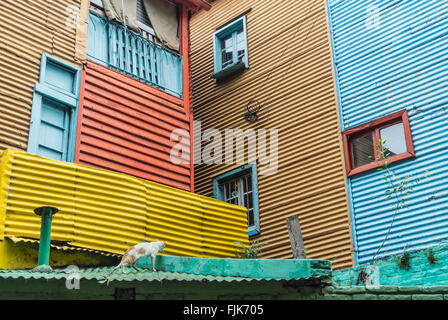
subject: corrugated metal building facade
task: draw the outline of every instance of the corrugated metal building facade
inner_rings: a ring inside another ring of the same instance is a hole
[[[183,87],[189,85],[189,78],[183,74],[189,72],[188,45],[188,10],[186,6],[179,5],[180,53],[171,51],[148,40],[118,24],[108,22],[106,18],[90,10],[88,22],[87,57],[80,105],[75,162],[101,168],[125,173],[188,191],[193,191],[190,134],[192,124],[191,109],[191,97],[188,91],[183,92]],[[176,129],[181,129],[186,134],[183,138],[184,146],[182,155],[184,163],[176,165],[171,162],[170,151],[179,141],[171,141],[171,133]]]
[[[144,240],[153,241],[157,239],[169,242],[164,254],[180,256],[211,257],[215,258],[236,256],[236,248],[233,241],[239,241],[248,244],[245,219],[246,209],[185,191],[124,174],[50,159],[18,151],[6,150],[0,156],[0,180],[1,184],[0,201],[0,241],[7,237],[18,237],[39,239],[42,218],[33,213],[33,209],[50,203],[59,209],[52,222],[52,241],[61,241],[70,246],[121,254],[131,246]]]
[[[246,209],[189,192],[193,190],[190,135],[192,124],[188,21],[189,10],[197,5],[208,9],[208,3],[201,1],[175,1],[178,5],[180,51],[176,52],[152,43],[118,24],[113,22],[120,40],[109,47],[100,48],[100,52],[115,53],[117,65],[90,59],[99,45],[92,50],[90,35],[89,0],[81,1],[2,1],[0,5],[0,72],[0,98],[1,114],[0,151],[4,151],[0,160],[0,239],[10,238],[8,245],[17,246],[39,238],[40,220],[32,210],[41,205],[55,205],[60,210],[53,221],[52,240],[65,242],[60,248],[67,247],[119,254],[136,243],[157,238],[170,241],[165,253],[176,255],[218,257],[234,257],[237,253],[234,241],[249,242],[245,227]],[[171,141],[171,131],[182,128],[186,144],[181,156],[186,163],[176,166],[170,159],[172,147],[180,141]],[[39,147],[43,146],[62,155],[59,161],[37,156],[30,150],[31,140]],[[8,259],[6,242],[0,240],[1,264]],[[138,73],[132,74],[137,68],[135,55],[143,43],[154,52],[138,51]],[[62,150],[55,150],[55,140],[65,142]],[[105,33],[101,43],[109,44]],[[67,150],[73,146],[73,160]],[[28,134],[35,126],[38,130]],[[134,38],[134,47],[130,42]]]
[[[183,73],[189,74],[189,59],[181,56],[188,53],[188,13],[190,2],[179,0],[179,26],[181,42],[180,53],[174,53],[157,45],[157,62],[148,51],[147,56],[157,68],[152,71],[157,83],[145,83],[129,76],[128,65],[118,66],[114,69],[89,62],[89,66],[85,63],[99,50],[108,55],[107,43],[89,32],[93,28],[88,0],[51,2],[45,1],[3,1],[0,5],[0,68],[1,76],[0,87],[1,126],[0,141],[0,151],[8,148],[29,151],[29,133],[34,87],[44,72],[41,64],[43,53],[83,70],[79,93],[80,101],[77,112],[78,126],[76,140],[75,162],[121,172],[148,179],[185,190],[192,191],[192,164],[173,165],[170,160],[170,150],[177,143],[169,139],[173,129],[182,129],[189,134],[192,120],[191,114],[190,76],[183,77]],[[189,141],[184,150],[190,150],[189,135],[183,141]],[[190,157],[190,152],[183,152],[182,157]],[[164,92],[160,84],[164,85],[168,92]],[[183,95],[184,85],[187,89]]]
[[[325,0],[279,1],[255,1],[218,0],[214,2],[210,11],[200,11],[191,17],[191,37],[194,113],[195,120],[201,121],[202,132],[209,128],[219,129],[223,133],[225,129],[279,129],[279,147],[278,172],[273,175],[258,175],[258,184],[260,235],[269,243],[263,248],[262,258],[291,258],[292,254],[286,222],[287,217],[298,214],[301,226],[308,258],[329,259],[335,269],[353,266],[352,241],[346,185],[346,175],[343,163],[337,100],[335,91],[330,41]],[[216,83],[209,76],[214,72],[213,49],[213,35],[219,27],[243,14],[247,17],[247,33],[249,69],[227,81]],[[239,167],[239,165],[210,165],[200,164],[195,167],[195,191],[206,196],[213,196],[212,178]],[[245,107],[252,98],[262,105],[258,121],[251,125],[244,120]],[[258,162],[258,171],[264,166]],[[247,163],[256,160],[247,158]]]
[[[1,76],[0,87],[0,121],[1,125],[0,144],[0,151],[9,148],[27,150],[28,132],[30,124],[31,106],[34,84],[38,81],[42,52],[45,52],[79,67],[85,60],[85,36],[82,31],[86,29],[86,22],[84,18],[88,10],[88,0],[34,1],[16,1],[6,0],[0,2],[0,72]],[[73,14],[78,14],[80,24],[79,28],[71,27],[73,21]]]
[[[393,1],[334,1],[328,1],[334,47],[334,58],[337,74],[343,131],[406,108],[409,115],[412,137],[415,149],[415,158],[391,166],[400,180],[407,175],[419,176],[427,170],[432,174],[420,182],[406,199],[408,209],[402,209],[394,218],[393,199],[386,201],[385,191],[388,187],[386,182],[382,180],[383,172],[371,171],[350,178],[348,185],[352,203],[353,228],[357,261],[361,263],[370,261],[384,240],[384,245],[378,257],[402,253],[404,249],[411,250],[423,249],[446,242],[448,232],[448,112],[448,2],[425,0]]]
[[[179,127],[189,133],[190,129],[190,116],[185,112],[183,100],[160,91],[118,72],[89,61],[86,69],[83,105],[78,127],[78,149],[74,160],[78,163],[118,171],[186,190],[190,190],[190,164],[174,165],[169,158],[171,149],[177,142],[170,140],[171,132]],[[189,161],[190,153],[182,155]],[[189,143],[185,149],[191,149]]]

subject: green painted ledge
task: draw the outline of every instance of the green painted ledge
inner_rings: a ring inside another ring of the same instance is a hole
[[[157,256],[156,269],[161,271],[185,273],[200,275],[225,276],[263,279],[268,280],[272,279],[277,280],[309,279],[331,278],[332,273],[331,262],[327,260],[303,259],[305,260],[293,259],[233,259],[229,258],[223,259],[201,258],[166,256]],[[151,267],[150,258],[141,258],[137,264],[138,267]]]
[[[369,275],[376,275],[376,280],[372,283],[383,286],[433,286],[448,285],[448,245],[439,245],[431,248],[437,263],[431,263],[428,259],[429,248],[412,252],[409,252],[409,269],[403,269],[398,264],[398,260],[401,255],[396,255],[380,259],[373,262],[375,269],[374,273],[371,263],[367,263],[343,270],[337,270],[333,272],[332,280],[340,286],[354,286],[359,285],[358,278],[361,270],[366,270]]]
[[[117,269],[111,274],[114,266],[85,268],[79,269],[79,279],[100,280],[108,276],[111,281],[152,281],[159,280],[194,281],[219,281],[233,282],[260,280],[279,282],[286,281],[298,281],[305,285],[311,283],[315,285],[329,283],[332,275],[331,262],[326,260],[260,259],[219,259],[166,256],[158,256],[156,264],[157,273],[146,269],[137,271],[128,265],[125,275],[121,273],[121,269]],[[49,271],[43,272],[30,269],[12,270],[0,270],[0,279],[57,279],[65,279],[68,274],[65,268],[60,268]],[[150,258],[141,258],[136,265],[141,268],[151,268]]]

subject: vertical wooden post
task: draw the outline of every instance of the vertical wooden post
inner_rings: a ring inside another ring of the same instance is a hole
[[[76,135],[75,150],[74,159],[74,163],[80,163],[80,154],[81,140],[83,121],[84,103],[85,89],[86,73],[85,66],[81,73],[80,88],[78,108]]]
[[[306,259],[305,249],[299,221],[298,216],[291,216],[293,217],[288,217],[286,220],[287,223],[290,240],[292,250],[294,259]]]

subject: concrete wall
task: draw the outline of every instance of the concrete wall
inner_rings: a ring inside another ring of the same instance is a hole
[[[367,289],[363,287],[330,287],[322,289],[314,286],[298,286],[290,283],[278,281],[206,282],[189,281],[183,282],[176,281],[152,282],[141,281],[127,282],[112,282],[108,287],[91,280],[81,281],[79,290],[68,290],[65,285],[65,279],[49,281],[45,280],[1,279],[0,284],[0,299],[28,299],[45,300],[60,299],[64,300],[79,299],[112,300],[116,299],[161,300],[266,300],[448,300],[448,286],[428,287],[422,287],[410,286],[406,287],[388,286],[372,289]]]
[[[427,286],[448,285],[448,245],[433,247],[432,251],[438,263],[429,264],[428,257],[429,250],[425,250],[409,253],[409,269],[401,268],[398,264],[398,258],[402,255],[398,255],[385,259],[374,262],[375,272],[369,264],[363,264],[350,269],[335,271],[333,273],[333,281],[339,285],[344,286],[352,286],[357,284],[357,280],[361,269],[372,275],[376,272],[377,278],[377,284],[389,286],[391,285],[400,286]]]
[[[368,289],[362,286],[352,286],[350,287],[329,287],[323,290],[323,295],[316,295],[316,300],[448,300],[448,286],[437,286],[433,287],[417,286],[380,286],[382,287]]]
[[[121,294],[120,289],[127,289],[134,294],[128,299],[145,300],[216,300],[220,299],[233,300],[291,299],[305,299],[314,297],[319,294],[319,287],[304,287],[286,286],[280,281],[234,281],[230,282],[206,281],[155,281],[111,282],[109,286],[99,283],[95,280],[81,280],[79,290],[68,290],[65,285],[65,279],[52,280],[18,279],[0,279],[0,299],[58,299],[67,300],[76,299],[115,300]]]

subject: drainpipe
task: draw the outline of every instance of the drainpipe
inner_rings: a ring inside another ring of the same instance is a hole
[[[39,271],[53,271],[49,264],[50,246],[51,230],[52,216],[59,211],[57,208],[48,206],[42,206],[34,209],[35,214],[41,216],[41,228],[39,249],[38,262],[38,266],[33,269]]]

